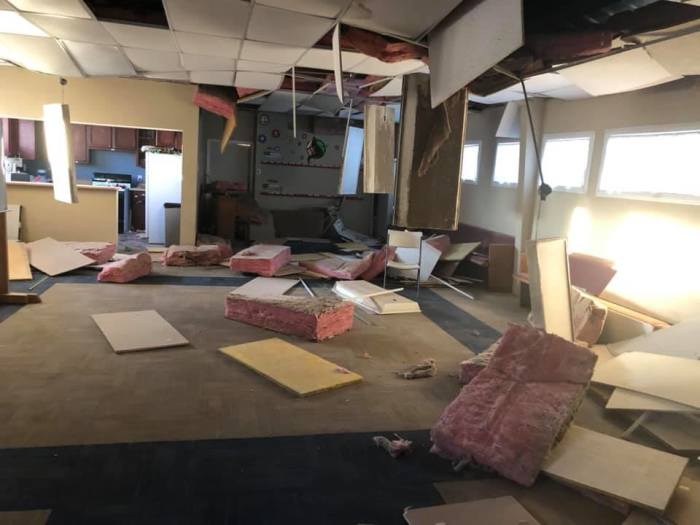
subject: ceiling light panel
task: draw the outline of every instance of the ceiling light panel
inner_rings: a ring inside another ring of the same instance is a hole
[[[5,33],[32,36],[48,36],[45,32],[18,13],[14,11],[4,10],[0,10],[0,33]]]
[[[163,51],[173,51],[177,50],[175,41],[170,31],[165,29],[160,29],[126,24],[110,23],[103,23],[104,26],[119,44],[133,48],[138,48]]]
[[[334,20],[258,5],[255,4],[248,28],[247,36],[253,40],[303,47],[311,47],[334,25]]]
[[[148,72],[142,73],[143,77],[151,79],[165,80],[182,81],[189,82],[190,78],[190,73],[183,71],[179,72]]]
[[[241,71],[256,72],[276,73],[278,74],[287,72],[291,66],[282,64],[276,64],[265,62],[256,62],[245,60],[239,60],[237,64],[237,70]]]
[[[136,71],[132,65],[117,46],[102,45],[82,42],[64,41],[65,46],[81,68],[87,75],[94,76],[108,76],[112,75],[121,76],[128,76],[135,75]]]
[[[183,54],[181,56],[183,67],[189,71],[230,71],[235,70],[235,60],[230,58],[203,55]]]
[[[13,62],[27,69],[60,76],[82,76],[80,71],[68,55],[56,40],[49,38],[18,35],[0,34],[0,58]]]
[[[51,36],[65,40],[79,41],[100,44],[116,44],[115,40],[99,21],[92,20],[60,17],[47,15],[29,14],[24,14],[26,18]]]
[[[250,3],[240,0],[164,0],[171,28],[178,31],[236,38],[242,38],[244,34],[251,8]]]
[[[234,75],[233,71],[228,72],[214,71],[209,72],[190,72],[190,81],[199,84],[207,84],[227,86],[233,86]]]
[[[331,49],[310,48],[302,57],[297,64],[298,66],[333,71],[333,54]],[[350,68],[358,65],[363,61],[369,57],[361,53],[341,51],[342,68],[347,71]]]
[[[274,90],[279,88],[283,79],[283,75],[279,75],[255,72],[237,72],[234,84],[237,87],[257,89]]]
[[[180,32],[175,32],[175,37],[182,52],[196,55],[217,56],[237,59],[242,41],[237,39],[208,35]]]
[[[307,50],[303,47],[289,46],[249,40],[244,40],[240,58],[247,60],[261,62],[266,62],[291,65],[296,63],[299,59]]]
[[[425,64],[421,60],[412,59],[390,63],[384,62],[372,57],[367,57],[363,62],[351,67],[347,67],[343,63],[343,69],[347,71],[363,74],[385,76],[395,76],[414,72],[419,69],[423,68]]]
[[[91,14],[84,6],[80,0],[10,0],[13,5],[18,9],[22,11],[79,18],[91,18]]]
[[[138,71],[159,72],[170,72],[183,70],[180,60],[179,54],[172,52],[159,51],[129,48],[124,48],[124,51],[129,59]]]
[[[330,18],[334,18],[338,16],[343,8],[349,3],[349,0],[257,0],[256,4],[285,9],[301,13],[325,17]]]

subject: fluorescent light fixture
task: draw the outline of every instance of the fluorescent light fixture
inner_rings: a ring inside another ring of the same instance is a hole
[[[55,200],[71,204],[78,202],[76,182],[75,166],[73,160],[72,137],[70,127],[69,105],[56,103],[43,105],[43,111],[44,129],[47,153],[52,175]]]
[[[4,10],[0,10],[0,33],[18,34],[20,35],[48,37],[47,33],[42,30],[30,22],[17,12]]]

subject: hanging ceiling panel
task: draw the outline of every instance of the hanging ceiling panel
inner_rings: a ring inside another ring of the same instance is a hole
[[[44,37],[48,36],[44,31],[35,25],[16,11],[2,10],[0,13],[0,33],[5,33],[30,36],[40,36]]]
[[[171,28],[178,31],[236,38],[243,38],[251,9],[250,3],[239,0],[164,0]]]
[[[49,38],[18,35],[0,34],[0,58],[8,60],[30,70],[61,76],[82,76],[80,71],[68,55],[56,40]]]
[[[179,54],[171,52],[149,50],[129,48],[124,48],[124,51],[129,59],[138,71],[159,72],[172,72],[184,69],[181,64]]]
[[[646,48],[650,56],[664,67],[668,71],[673,74],[680,75],[700,75],[700,33],[694,33],[662,42],[657,44],[651,45]]]
[[[107,76],[111,75],[124,76],[134,75],[136,73],[133,66],[117,46],[102,45],[82,42],[63,41],[68,50],[80,67],[87,75],[96,76]]]
[[[169,30],[138,26],[125,24],[109,23],[103,23],[104,26],[120,45],[136,48],[164,51],[172,51],[176,50],[176,45],[171,33]]]
[[[302,56],[297,65],[303,67],[333,71],[333,54],[331,49],[311,48]],[[341,54],[343,70],[348,70],[353,67],[358,65],[369,57],[361,53],[342,51]]]
[[[56,15],[69,17],[82,18],[91,18],[91,14],[84,6],[80,0],[11,0],[11,2],[18,10],[31,12]]]
[[[275,73],[286,73],[290,68],[290,66],[282,64],[276,64],[265,62],[257,62],[245,60],[239,60],[236,68],[240,71]]]
[[[333,26],[334,20],[272,8],[255,4],[248,28],[247,37],[253,40],[310,48]]]
[[[175,37],[182,51],[186,53],[198,55],[218,56],[237,59],[242,41],[237,39],[208,35],[197,34],[182,32],[175,32]]]
[[[190,81],[199,84],[207,84],[227,86],[233,86],[234,72],[210,71],[212,72],[190,72]]]
[[[334,18],[338,16],[343,8],[349,3],[349,0],[257,0],[256,4],[285,9],[301,13],[330,18]]]
[[[375,92],[370,96],[374,97],[388,97],[401,96],[403,83],[403,77],[402,76],[391,79],[385,86]]]
[[[94,43],[99,44],[116,44],[115,40],[102,24],[94,20],[59,17],[55,16],[31,14],[25,14],[26,18],[52,36],[60,39]]]
[[[265,73],[251,72],[239,72],[236,73],[234,85],[237,87],[270,90],[275,90],[279,88],[283,79],[283,75],[278,75]]]
[[[148,72],[142,73],[143,77],[151,79],[169,80],[178,81],[189,81],[190,77],[190,73],[183,71],[179,72]]]
[[[405,74],[413,72],[426,66],[422,61],[413,59],[391,63],[384,62],[372,57],[368,57],[355,66],[347,67],[343,64],[343,69],[350,72],[372,75],[385,76],[393,76]]]
[[[306,48],[293,46],[286,46],[277,44],[248,40],[244,40],[240,58],[253,61],[262,62],[267,62],[290,65],[295,64],[306,50]]]
[[[229,58],[221,57],[187,54],[182,54],[181,57],[183,67],[189,71],[231,71],[236,69],[236,64],[235,60]]]

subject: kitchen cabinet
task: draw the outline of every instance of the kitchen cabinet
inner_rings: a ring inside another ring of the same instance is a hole
[[[87,126],[80,124],[71,124],[71,130],[73,151],[74,163],[89,163],[90,159],[87,136]]]
[[[20,157],[25,160],[35,160],[37,157],[36,132],[35,121],[5,118],[2,119],[3,135],[3,148],[6,156],[11,157]]]
[[[182,133],[176,131],[156,130],[156,146],[163,148],[170,148],[181,149],[182,143]]]
[[[121,128],[117,127],[113,129],[113,145],[114,149],[126,151],[137,151],[137,130],[133,128]]]
[[[88,126],[88,143],[90,149],[113,149],[113,135],[111,127],[103,126]]]

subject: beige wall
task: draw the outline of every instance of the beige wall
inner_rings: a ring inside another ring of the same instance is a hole
[[[68,204],[56,201],[53,196],[53,188],[51,184],[11,182],[7,184],[7,203],[21,205],[21,221],[20,240],[30,242],[49,237],[62,241],[103,241],[116,243],[118,236],[118,191],[114,188],[104,188],[78,185],[78,204]]]
[[[191,85],[132,79],[110,78],[70,79],[65,89],[65,103],[69,104],[72,122],[82,123],[183,131],[183,170],[180,242],[193,245],[196,235],[197,201],[198,109],[192,102],[195,87]],[[17,118],[42,119],[42,104],[61,101],[61,90],[57,77],[31,72],[16,68],[0,68],[0,116]]]

